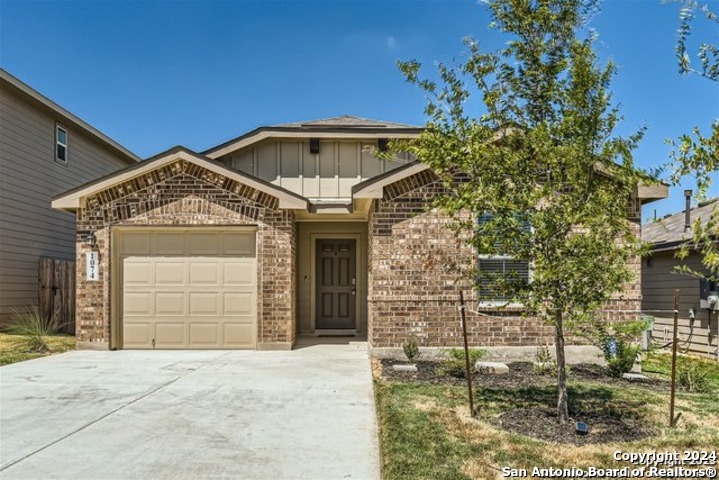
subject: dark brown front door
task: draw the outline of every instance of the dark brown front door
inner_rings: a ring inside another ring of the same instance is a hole
[[[356,314],[356,255],[356,240],[341,240],[319,239],[316,246],[316,329],[353,329],[357,326],[355,322]]]

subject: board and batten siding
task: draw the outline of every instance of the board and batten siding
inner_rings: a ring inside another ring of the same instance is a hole
[[[38,259],[42,256],[75,261],[75,215],[50,208],[52,196],[127,166],[125,162],[70,126],[59,122],[68,132],[68,161],[65,165],[55,160],[55,118],[3,88],[0,92],[0,318],[7,317],[13,307],[38,304]]]
[[[717,314],[699,308],[699,279],[687,275],[674,272],[674,266],[681,264],[686,265],[693,270],[702,271],[701,256],[697,253],[692,253],[683,260],[676,259],[674,250],[664,252],[656,252],[642,261],[642,293],[643,297],[642,308],[647,314],[654,317],[653,336],[656,344],[662,345],[672,340],[673,328],[674,289],[680,289],[679,322],[678,335],[680,349],[705,355],[715,355],[719,346],[719,338]],[[690,307],[694,309],[696,317],[692,325],[688,315]]]
[[[311,199],[328,199],[349,200],[351,196],[351,189],[355,184],[408,163],[411,159],[408,154],[400,154],[393,159],[385,160],[377,159],[370,150],[378,145],[376,140],[356,141],[321,140],[319,154],[310,153],[309,141],[268,140],[221,157],[218,160],[246,173],[250,174]]]

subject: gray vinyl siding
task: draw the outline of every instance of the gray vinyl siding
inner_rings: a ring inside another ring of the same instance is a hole
[[[698,253],[692,253],[684,260],[675,259],[673,251],[653,253],[649,265],[644,258],[642,265],[642,281],[643,309],[655,318],[653,335],[657,343],[662,344],[671,341],[673,332],[673,315],[674,289],[680,289],[679,321],[678,333],[680,349],[702,354],[716,355],[719,344],[717,327],[719,320],[716,314],[699,308],[699,280],[691,276],[675,273],[673,268],[680,263],[698,271],[702,271],[701,258]],[[688,317],[689,308],[694,308],[697,316],[692,325]]]
[[[12,307],[36,304],[38,293],[38,259],[42,256],[71,260],[75,259],[75,218],[73,214],[51,209],[51,197],[81,184],[125,167],[127,163],[84,134],[68,125],[58,122],[68,133],[68,160],[66,164],[55,161],[55,133],[56,119],[47,112],[4,89],[0,93],[0,318],[7,316]]]

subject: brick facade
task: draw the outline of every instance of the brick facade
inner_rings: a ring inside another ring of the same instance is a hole
[[[459,289],[464,291],[469,310],[467,316],[469,343],[473,346],[534,346],[554,343],[554,329],[537,318],[522,317],[521,312],[511,310],[472,312],[477,309],[473,289],[452,265],[463,260],[469,265],[476,260],[473,248],[448,227],[450,220],[436,210],[427,210],[432,199],[443,192],[441,182],[432,172],[426,170],[385,187],[383,198],[375,201],[369,217],[369,292],[368,301],[369,321],[368,340],[373,347],[398,347],[411,335],[423,346],[460,346],[462,339],[459,306]],[[605,313],[605,318],[615,320],[635,317],[641,302],[640,281],[640,263],[638,257],[631,265],[637,276],[621,295],[609,302],[605,309],[615,313]],[[640,222],[638,209],[634,208],[630,215],[632,226],[638,232]],[[581,339],[567,339],[578,344]],[[619,309],[627,312],[616,313]]]
[[[295,341],[296,323],[295,272],[296,230],[293,212],[279,209],[277,198],[184,160],[179,160],[85,198],[85,206],[77,212],[77,291],[76,334],[79,345],[107,348],[110,338],[111,306],[112,273],[111,256],[112,228],[119,226],[233,226],[250,225],[257,226],[258,296],[258,331],[257,340],[259,348],[290,348]],[[91,248],[83,241],[89,232],[95,233],[100,259],[100,281],[87,281],[85,275],[85,253]]]

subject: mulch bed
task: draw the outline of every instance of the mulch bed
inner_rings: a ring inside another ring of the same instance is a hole
[[[508,363],[509,373],[484,375],[476,374],[473,378],[473,383],[475,387],[504,388],[532,388],[556,385],[556,377],[549,375],[539,375],[534,372],[532,363],[526,362]],[[408,363],[391,359],[381,359],[382,377],[391,381],[418,382],[436,385],[466,386],[466,379],[443,375],[440,371],[440,362],[434,361],[415,361],[418,372],[395,371],[391,365]],[[670,387],[669,382],[662,380],[651,378],[645,381],[634,381],[612,378],[606,375],[604,368],[598,365],[590,364],[571,365],[568,377],[570,383],[574,380],[584,380],[602,384],[618,386],[633,386],[658,391],[668,391]]]
[[[578,445],[600,443],[633,441],[651,436],[656,434],[645,422],[629,413],[623,415],[616,410],[608,411],[598,406],[590,412],[570,412],[571,422],[561,426],[556,420],[556,409],[546,406],[530,406],[507,411],[489,419],[490,423],[506,431],[529,436],[546,441]],[[505,389],[526,389],[556,386],[556,377],[549,375],[539,375],[534,372],[532,363],[526,362],[508,363],[509,372],[505,374],[475,374],[473,381],[474,388]],[[433,385],[466,386],[466,380],[445,375],[440,370],[440,361],[416,361],[417,372],[394,371],[392,364],[407,364],[403,362],[384,358],[381,362],[383,378],[391,381],[424,383]],[[589,381],[593,383],[616,386],[630,386],[659,391],[669,391],[669,382],[651,378],[645,381],[632,381],[608,377],[603,367],[591,364],[571,365],[569,377],[569,387],[575,381]],[[575,421],[581,421],[589,424],[589,435],[576,435],[575,428]]]
[[[529,408],[512,410],[503,413],[491,420],[491,423],[500,428],[511,432],[536,438],[546,441],[578,445],[602,443],[634,441],[654,435],[653,431],[638,419],[617,417],[616,413],[611,414],[603,412],[571,414],[573,421],[569,423],[561,425],[557,422],[557,414],[556,409],[544,407],[531,407]],[[575,421],[585,422],[590,427],[588,435],[577,435],[575,431]]]

